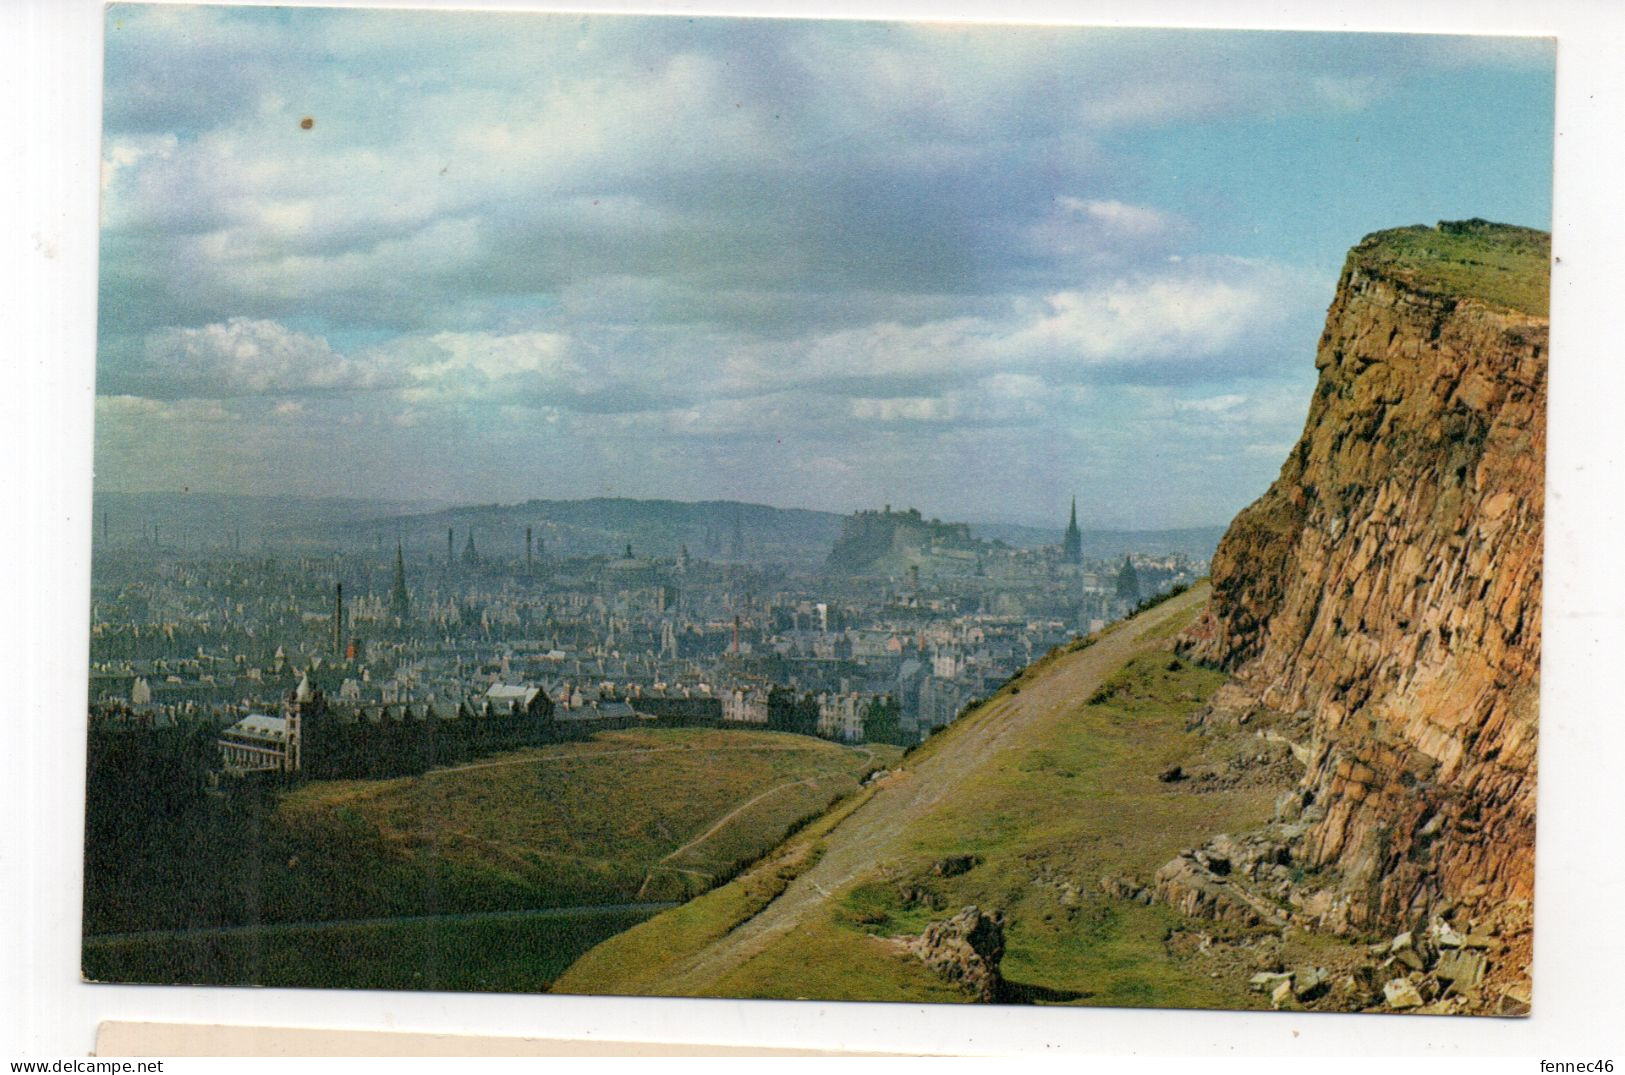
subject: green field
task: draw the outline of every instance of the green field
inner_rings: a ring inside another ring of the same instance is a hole
[[[587,740],[513,752],[405,779],[310,781],[217,829],[231,840],[208,842],[210,857],[193,857],[193,877],[170,871],[152,891],[124,890],[102,910],[101,934],[188,929],[190,934],[87,941],[84,969],[93,979],[129,981],[230,981],[268,984],[535,990],[594,942],[647,916],[647,912],[600,914],[568,925],[552,919],[372,923],[298,932],[277,924],[445,915],[682,900],[709,889],[780,842],[793,827],[856,791],[867,772],[895,760],[901,751],[889,746],[847,747],[809,737],[774,732],[687,728],[610,731]],[[218,929],[246,924],[274,927],[245,934]],[[204,843],[211,830],[200,831],[174,837]],[[456,953],[455,968],[436,954]]]
[[[1161,904],[1145,905],[1106,896],[1099,884],[1109,874],[1147,882],[1166,860],[1220,831],[1244,831],[1268,819],[1277,787],[1245,783],[1200,793],[1156,779],[1165,765],[1224,767],[1253,740],[1208,739],[1186,731],[1186,721],[1225,677],[1172,656],[1170,635],[1196,610],[1188,601],[1177,619],[1143,632],[1137,657],[1093,680],[1081,675],[1086,652],[1060,655],[1029,671],[999,695],[910,755],[888,783],[899,789],[940,782],[944,792],[922,812],[893,811],[901,821],[892,831],[882,819],[863,831],[863,811],[885,814],[885,787],[867,792],[795,838],[734,882],[610,939],[577,961],[556,983],[554,991],[914,1001],[966,999],[903,951],[897,941],[970,904],[1005,913],[1007,946],[1002,968],[1014,998],[1031,1002],[1127,1006],[1258,1007],[1263,998],[1246,992],[1245,975],[1208,973],[1184,938],[1238,931],[1184,918]],[[814,882],[844,841],[870,841],[844,886],[798,895],[805,909],[790,923],[790,884]],[[979,864],[958,876],[941,876],[934,862],[974,854]],[[776,913],[786,920],[747,943],[739,939]],[[1000,741],[999,730],[1019,715],[1020,733]],[[1093,687],[1079,696],[1065,676]]]
[[[699,729],[603,732],[589,740],[500,755],[456,768],[396,780],[311,782],[286,796],[277,809],[277,823],[287,833],[333,833],[346,855],[327,853],[324,839],[308,841],[291,873],[316,874],[320,886],[340,884],[368,890],[355,909],[366,916],[428,898],[434,904],[396,913],[423,913],[684,898],[704,890],[778,842],[793,824],[856,789],[862,775],[900,753],[890,746],[848,747],[789,733]],[[434,892],[423,890],[425,879],[434,879]]]
[[[573,918],[499,918],[477,921],[414,921],[324,926],[319,928],[275,927],[231,933],[207,932],[179,938],[91,941],[84,950],[84,974],[90,980],[177,984],[252,985],[309,988],[416,989],[459,991],[543,991],[574,958],[600,941],[645,919],[650,912],[589,912]]]

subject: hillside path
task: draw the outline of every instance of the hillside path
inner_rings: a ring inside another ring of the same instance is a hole
[[[903,854],[910,825],[926,816],[976,769],[994,762],[1003,751],[1022,746],[1031,725],[1083,704],[1112,672],[1129,660],[1162,645],[1166,639],[1153,636],[1157,629],[1208,600],[1210,587],[1204,582],[1123,624],[1086,650],[1062,656],[1042,675],[1014,695],[1003,697],[957,727],[953,749],[940,751],[882,780],[873,797],[847,817],[825,839],[827,849],[817,863],[798,876],[775,901],[716,941],[674,967],[661,993],[706,995],[719,975],[744,963],[826,906],[835,895],[878,865]]]

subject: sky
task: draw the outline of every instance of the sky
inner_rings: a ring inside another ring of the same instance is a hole
[[[843,512],[890,503],[949,519],[1062,525],[1073,495],[1085,528],[1220,525],[1266,489],[1301,430],[1315,378],[1314,349],[1346,250],[1371,230],[1470,217],[1550,227],[1554,45],[1541,39],[611,16],[116,5],[107,9],[95,461],[101,491],[190,490],[479,503],[600,496],[730,499]]]

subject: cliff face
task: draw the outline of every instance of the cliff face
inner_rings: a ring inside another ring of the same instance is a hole
[[[1186,653],[1234,670],[1229,703],[1309,714],[1309,763],[1304,785],[1315,806],[1296,856],[1333,880],[1331,898],[1318,902],[1319,924],[1336,929],[1417,924],[1442,903],[1473,907],[1532,897],[1542,560],[1549,237],[1542,233],[1473,221],[1371,235],[1349,254],[1318,350],[1319,379],[1303,435],[1271,489],[1236,519],[1213,560],[1213,601],[1181,643]]]

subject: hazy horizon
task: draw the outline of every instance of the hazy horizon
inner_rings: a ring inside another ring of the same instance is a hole
[[[843,513],[889,503],[950,520],[1060,526],[1074,494],[1086,527],[1146,530],[1221,525],[1265,490],[1300,432],[1315,377],[1314,348],[1345,251],[1370,230],[1476,216],[1549,229],[1554,46],[1550,40],[1409,35],[1104,29],[683,17],[113,5],[107,10],[100,315],[95,458],[98,492],[200,491],[470,504],[597,498],[729,500]]]
[[[95,496],[134,497],[195,496],[202,497],[234,497],[252,499],[289,499],[335,503],[349,501],[393,508],[396,514],[432,514],[494,508],[515,508],[531,502],[554,503],[580,503],[597,499],[624,500],[643,503],[663,502],[684,505],[712,503],[738,503],[746,507],[759,507],[782,511],[804,511],[844,516],[867,510],[891,509],[900,512],[918,508],[927,520],[934,517],[948,523],[965,523],[973,527],[1010,527],[1035,530],[1053,530],[1058,536],[1066,529],[1066,511],[1057,519],[1026,519],[1011,517],[951,517],[927,511],[910,502],[861,504],[843,511],[833,511],[792,503],[775,503],[727,498],[701,498],[692,500],[667,497],[584,497],[578,498],[522,497],[516,500],[474,501],[404,501],[388,498],[367,498],[279,493],[247,493],[216,490],[168,489],[138,490],[97,489]],[[1230,520],[1213,520],[1182,526],[1154,527],[1096,525],[1079,505],[1079,526],[1085,532],[1150,532],[1221,529],[1229,525]]]

